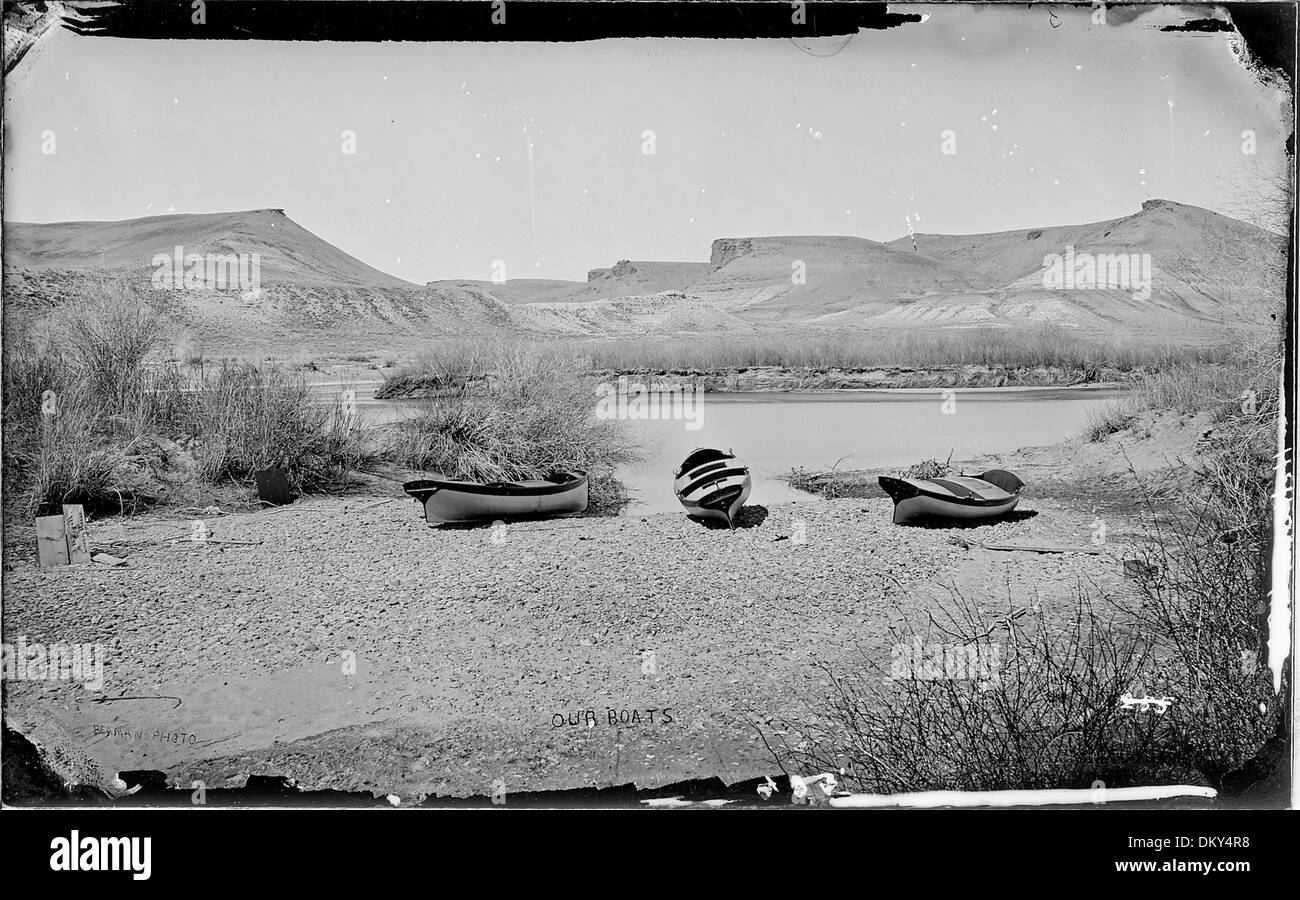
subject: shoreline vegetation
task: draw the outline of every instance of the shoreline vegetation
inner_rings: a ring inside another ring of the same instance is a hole
[[[612,382],[625,377],[630,384],[643,385],[654,390],[679,390],[707,393],[785,393],[886,390],[1078,387],[1116,387],[1133,382],[1142,373],[1112,369],[996,368],[954,365],[925,369],[898,368],[842,369],[788,368],[777,366],[726,368],[710,370],[586,370],[582,374],[597,381]],[[415,371],[400,372],[387,379],[374,395],[381,400],[430,398],[482,384],[486,379]]]
[[[478,363],[493,374],[489,390],[452,390],[419,405],[412,416],[399,423],[371,428],[345,407],[340,396],[322,403],[306,372],[286,365],[179,359],[164,354],[164,324],[148,297],[106,281],[48,331],[60,339],[9,341],[3,365],[5,511],[24,520],[57,512],[65,504],[81,504],[89,515],[128,514],[154,508],[204,507],[216,500],[236,506],[257,506],[253,473],[274,467],[283,471],[294,494],[332,493],[357,487],[369,476],[432,474],[450,479],[486,482],[538,478],[560,468],[588,472],[591,514],[612,514],[628,502],[627,491],[614,476],[615,467],[640,460],[640,451],[621,422],[595,418],[591,387],[567,354],[538,344],[498,343]]]
[[[611,381],[625,376],[631,381],[711,392],[784,392],[889,389],[1100,386],[1126,385],[1146,376],[1180,366],[1222,363],[1232,355],[1227,348],[1098,341],[1080,338],[1058,327],[1012,334],[997,329],[972,329],[953,333],[818,335],[725,339],[686,335],[675,340],[551,342],[547,345],[566,355],[586,377]],[[377,399],[412,399],[438,396],[483,384],[491,377],[490,364],[510,342],[483,340],[442,341],[388,376],[376,395]]]

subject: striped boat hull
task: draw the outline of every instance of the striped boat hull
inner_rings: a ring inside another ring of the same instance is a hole
[[[698,449],[689,456],[675,474],[674,491],[688,514],[701,519],[719,521],[734,529],[734,520],[749,496],[752,484],[748,466],[732,453],[709,449]]]

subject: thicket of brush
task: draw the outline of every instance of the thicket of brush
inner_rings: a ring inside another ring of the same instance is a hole
[[[909,648],[919,637],[922,647],[961,648],[988,660],[987,677],[958,668],[955,677],[914,677],[894,671],[894,655],[866,655],[842,672],[821,666],[830,690],[804,717],[777,724],[769,741],[783,767],[792,773],[840,772],[848,790],[888,793],[941,789],[978,791],[1091,786],[1096,780],[1112,785],[1166,762],[1159,738],[1163,723],[1155,716],[1124,711],[1119,702],[1144,667],[1149,649],[1137,635],[1112,626],[1112,609],[1104,600],[1095,604],[1087,587],[1079,586],[1071,624],[1057,628],[1032,597],[1016,597],[1008,586],[1004,611],[988,613],[953,589],[948,613],[942,620],[908,621],[890,631],[895,648]]]
[[[956,595],[950,622],[928,622],[921,630],[927,640],[974,646],[998,641],[1004,670],[996,684],[959,679],[883,681],[881,660],[826,673],[832,689],[801,718],[780,723],[772,730],[774,753],[785,768],[802,773],[845,770],[848,788],[882,793],[924,789],[990,789],[1160,783],[1200,780],[1229,791],[1278,776],[1287,756],[1281,748],[1292,675],[1284,669],[1282,693],[1275,693],[1267,649],[1272,540],[1272,500],[1279,406],[1280,353],[1267,347],[1209,367],[1177,368],[1145,378],[1123,411],[1135,421],[1167,411],[1208,414],[1211,425],[1186,469],[1149,480],[1131,475],[1147,526],[1137,549],[1139,602],[1118,606],[1082,584],[1073,620],[1054,627],[1032,606],[992,617]],[[1166,713],[1121,710],[1119,698],[1124,695],[1174,698]],[[910,641],[910,630],[894,638]]]
[[[1155,377],[1144,386],[1142,415],[1169,409],[1185,414],[1208,411],[1211,421],[1178,485],[1177,503],[1159,515],[1154,501],[1147,504],[1146,539],[1139,551],[1142,558],[1140,626],[1162,637],[1165,653],[1155,679],[1180,700],[1171,710],[1169,725],[1188,758],[1213,779],[1220,779],[1244,764],[1280,731],[1292,682],[1286,669],[1282,695],[1274,693],[1267,646],[1273,535],[1273,498],[1279,422],[1281,356],[1268,347],[1244,351],[1234,367],[1217,367],[1214,371]],[[1157,480],[1133,478],[1144,495],[1154,499],[1166,490]]]
[[[559,469],[589,472],[591,504],[595,511],[620,506],[626,499],[621,485],[611,477],[615,466],[640,459],[640,450],[623,422],[598,419],[594,414],[596,399],[593,380],[583,375],[572,354],[527,343],[500,341],[480,345],[472,360],[457,358],[429,363],[442,371],[473,372],[483,381],[477,390],[462,381],[444,396],[421,402],[417,414],[396,424],[387,451],[393,461],[412,470],[440,473],[451,479],[487,482],[539,478]]]
[[[183,415],[176,423],[192,445],[199,475],[208,482],[229,479],[248,481],[256,470],[274,468],[284,471],[295,490],[310,492],[343,482],[349,473],[379,458],[356,417],[346,415],[338,403],[330,407],[319,402],[302,375],[278,369],[225,364],[203,373],[197,388],[191,388]]]
[[[249,482],[253,471],[274,466],[284,470],[295,490],[312,490],[335,482],[371,455],[354,421],[314,401],[303,378],[274,369],[226,364],[214,369],[196,369],[159,358],[164,328],[148,297],[107,283],[81,297],[75,314],[69,313],[49,331],[57,340],[7,345],[4,362],[4,482],[13,509],[26,516],[55,512],[65,503],[82,503],[90,512],[128,511],[167,499],[173,478]]]

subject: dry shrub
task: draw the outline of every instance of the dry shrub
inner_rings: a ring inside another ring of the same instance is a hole
[[[106,282],[92,291],[57,331],[61,342],[40,349],[29,343],[7,345],[4,362],[4,482],[13,509],[25,516],[57,511],[63,503],[82,503],[90,512],[127,511],[165,499],[167,477],[177,475],[177,441],[194,453],[198,476],[210,481],[249,480],[254,470],[275,466],[285,470],[295,490],[309,491],[328,487],[376,456],[357,420],[318,402],[304,378],[269,369],[224,365],[216,369],[187,370],[175,363],[155,360],[162,329],[152,307],[129,289]],[[43,410],[47,396],[54,401],[49,415]]]
[[[1274,694],[1267,650],[1267,620],[1273,543],[1272,514],[1279,403],[1277,361],[1237,369],[1236,376],[1222,379],[1218,392],[1203,394],[1203,406],[1218,415],[1214,425],[1202,439],[1183,485],[1181,502],[1172,510],[1149,509],[1140,585],[1145,602],[1141,609],[1143,627],[1159,636],[1168,653],[1158,676],[1164,692],[1181,698],[1169,718],[1187,758],[1212,777],[1220,778],[1249,762],[1280,729],[1291,684],[1287,672],[1282,696]],[[1133,473],[1144,494],[1157,490]],[[1245,392],[1252,402],[1238,399]]]
[[[317,400],[304,376],[276,368],[224,363],[193,381],[193,399],[182,422],[193,445],[199,473],[210,482],[229,478],[246,483],[257,470],[281,468],[296,491],[312,491],[335,485],[376,456],[356,418],[345,415],[339,403],[330,408]]]
[[[1082,585],[1077,589],[1072,623],[1056,628],[1037,604],[1015,605],[1008,587],[1004,612],[981,611],[952,587],[950,610],[940,621],[932,617],[919,629],[912,620],[890,630],[894,648],[887,661],[881,654],[862,654],[858,664],[838,670],[818,664],[830,688],[825,697],[810,704],[806,715],[775,721],[767,741],[786,772],[841,771],[848,790],[889,793],[923,790],[991,790],[1089,786],[1099,779],[1110,785],[1140,777],[1164,760],[1158,737],[1164,725],[1157,716],[1122,710],[1120,700],[1144,668],[1149,648],[1137,635],[1114,626],[1109,602],[1096,603]],[[943,669],[924,672],[909,664],[900,673],[896,660],[920,639],[922,647],[944,649]],[[986,661],[976,670],[967,655],[964,669],[960,661],[962,650]]]
[[[477,362],[487,382],[487,389],[476,392],[464,387],[452,395],[424,402],[416,416],[397,425],[391,448],[393,459],[408,468],[439,473],[450,479],[486,482],[539,478],[559,469],[608,476],[617,465],[638,460],[639,451],[624,422],[596,418],[596,396],[591,380],[583,377],[573,357],[528,344],[499,342],[486,348],[492,355]]]
[[[158,348],[165,330],[159,309],[150,305],[142,294],[130,285],[105,279],[96,283],[73,307],[66,308],[61,315],[61,332],[69,362],[81,386],[110,412],[117,413],[127,410],[143,388],[147,372],[145,363]]]

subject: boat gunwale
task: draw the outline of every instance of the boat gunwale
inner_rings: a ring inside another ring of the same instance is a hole
[[[737,456],[732,450],[724,451],[714,448],[695,448],[674,472],[674,478],[680,478],[703,466],[718,463],[726,464],[730,460],[736,460]]]
[[[553,495],[579,489],[588,483],[588,477],[585,473],[557,472],[555,476],[567,476],[566,480],[543,485],[527,485],[514,482],[499,482],[489,483],[467,482],[439,479],[423,479],[403,483],[403,490],[413,497],[422,500],[439,491],[503,497],[528,497]]]
[[[994,508],[1020,498],[1020,491],[1008,492],[1008,497],[994,498],[968,497],[936,493],[917,486],[908,480],[891,476],[878,476],[879,485],[896,505],[903,501],[923,496],[951,505],[981,508]],[[931,481],[934,479],[913,479],[917,481]]]

